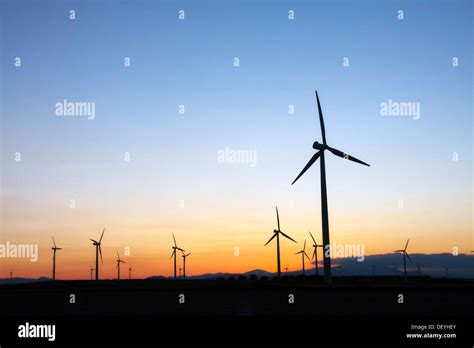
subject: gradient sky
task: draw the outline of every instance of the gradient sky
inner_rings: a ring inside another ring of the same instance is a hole
[[[369,168],[328,155],[326,162],[331,240],[340,243],[363,243],[367,254],[385,253],[403,247],[407,238],[411,238],[410,251],[420,253],[450,252],[454,246],[466,253],[473,249],[472,77],[473,13],[471,1],[194,1],[81,1],[5,1],[0,4],[1,36],[1,240],[16,243],[38,243],[41,257],[35,264],[27,260],[0,260],[0,276],[50,276],[52,234],[63,249],[58,256],[58,278],[87,278],[96,254],[88,238],[98,238],[105,226],[103,277],[114,277],[116,251],[131,247],[131,256],[122,258],[131,263],[136,277],[172,274],[171,236],[174,232],[181,247],[192,252],[187,264],[190,275],[208,272],[242,272],[257,268],[276,271],[275,245],[263,246],[276,226],[274,208],[278,203],[283,230],[299,242],[300,246],[282,240],[282,267],[300,268],[300,257],[295,255],[310,230],[321,241],[319,166],[313,168],[293,186],[289,185],[313,154],[312,142],[321,139],[313,90],[318,89],[325,118],[328,143],[371,164]],[[96,102],[96,119],[55,117],[55,104],[63,100]],[[421,103],[421,118],[380,116],[380,103],[390,100]],[[217,151],[227,148],[257,151],[257,165],[217,163]],[[68,10],[76,9],[76,21],[68,20]],[[186,21],[178,20],[178,10],[186,10]],[[123,67],[123,57],[131,57],[131,68]],[[123,162],[123,152],[131,152],[131,163]],[[289,9],[295,10],[295,21],[286,19]],[[15,56],[22,58],[22,68],[14,67]],[[241,67],[233,68],[233,57],[240,57]],[[404,21],[396,19],[399,8],[405,11]],[[187,107],[184,116],[177,113],[180,103]],[[350,67],[343,68],[342,57],[350,58]],[[452,68],[452,57],[459,57],[459,67]],[[288,104],[295,104],[295,115],[288,114]],[[15,151],[22,154],[22,162],[14,162]],[[69,200],[76,200],[77,208],[69,209]],[[459,161],[452,161],[453,152],[459,153]],[[240,248],[240,256],[234,256],[234,247]]]

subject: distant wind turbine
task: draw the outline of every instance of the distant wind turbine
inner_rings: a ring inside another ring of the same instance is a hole
[[[296,254],[294,255],[301,254],[302,258],[302,268],[303,276],[305,276],[305,265],[304,258],[305,256],[310,260],[309,256],[308,256],[305,251],[306,243],[306,239],[304,242],[304,246],[302,250],[296,253]]]
[[[296,243],[296,241],[289,236],[284,233],[280,230],[280,223],[278,209],[276,206],[277,223],[278,229],[273,230],[273,236],[269,239],[265,245],[265,246],[269,244],[271,240],[275,238],[276,236],[277,242],[277,270],[278,278],[282,277],[281,276],[281,272],[280,251],[280,234],[284,236],[286,238]]]
[[[103,236],[105,232],[105,228],[104,228],[101,236],[99,240],[100,241],[92,240],[94,239],[89,239],[93,242],[93,246],[97,247],[96,248],[96,259],[95,276],[96,280],[99,280],[99,264],[98,260],[99,256],[100,253],[101,262],[103,265],[103,261],[101,249],[101,243]]]
[[[318,265],[318,259],[317,252],[317,248],[320,247],[322,248],[323,247],[322,243],[321,245],[318,245],[316,241],[310,231],[309,233],[314,243],[313,245],[314,251],[312,257],[315,261],[315,270],[316,276],[319,276]]]
[[[131,276],[132,270],[131,264],[128,270],[129,272],[129,280],[131,280]]]
[[[186,277],[186,258],[192,253],[187,253],[187,254],[183,251],[182,250],[183,266],[183,279],[187,278]]]
[[[116,259],[117,264],[116,266],[118,274],[117,272],[117,279],[120,280],[120,264],[122,263],[126,263],[126,262],[120,259],[120,256],[118,250],[117,253],[117,261]]]
[[[91,270],[91,280],[93,280],[93,273],[94,269],[91,265],[90,272]]]
[[[177,250],[182,251],[180,252],[184,252],[186,251],[182,249],[177,246],[176,240],[174,235],[173,233],[174,246],[172,246],[173,251],[171,255],[171,258],[175,257],[174,258],[174,278],[176,281],[177,275],[177,261],[176,256]]]
[[[326,138],[323,115],[317,91],[315,91],[317,100],[320,124],[323,143],[321,144],[316,141],[313,144],[313,149],[318,150],[309,161],[293,182],[292,185],[316,162],[318,158],[321,158],[320,172],[321,190],[321,203],[322,225],[322,233],[324,249],[323,257],[324,267],[324,278],[327,283],[331,283],[331,263],[329,249],[330,251],[330,237],[329,230],[328,207],[326,181],[325,156],[324,152],[327,150],[339,157],[367,166],[370,165],[350,155],[327,145]]]
[[[418,276],[421,276],[422,273],[421,270],[422,265],[418,264],[417,265],[417,270]]]
[[[52,278],[53,282],[56,278],[56,251],[58,250],[62,250],[62,248],[58,248],[56,245],[54,238],[53,236],[52,238],[54,246],[52,247],[53,253],[53,261]]]
[[[404,276],[405,280],[407,279],[406,262],[406,257],[408,257],[409,261],[413,263],[413,262],[408,254],[406,250],[409,242],[409,239],[408,239],[404,249],[396,250],[393,252],[402,253],[403,255],[404,272]]]
[[[289,263],[285,268],[285,274],[287,275],[289,267]]]

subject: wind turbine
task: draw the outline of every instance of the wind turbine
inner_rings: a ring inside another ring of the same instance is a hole
[[[99,264],[98,260],[99,256],[100,253],[101,262],[103,265],[103,260],[101,250],[101,243],[103,236],[105,232],[105,228],[104,228],[101,236],[98,242],[96,240],[90,239],[93,243],[93,247],[94,245],[96,248],[96,265],[95,272],[96,280],[99,280]]]
[[[417,265],[417,270],[418,276],[421,276],[422,273],[421,270],[422,265],[418,264]]]
[[[285,268],[285,274],[287,275],[289,267],[289,263]]]
[[[91,270],[91,280],[93,280],[93,273],[94,269],[91,265],[90,272]]]
[[[183,251],[182,250],[183,266],[183,279],[187,278],[186,277],[186,258],[192,253],[187,253],[187,254]]]
[[[413,263],[413,262],[408,254],[406,250],[409,242],[409,239],[408,239],[404,249],[398,250],[393,251],[395,252],[404,254],[403,255],[404,272],[404,276],[405,280],[407,279],[406,262],[406,257],[408,257],[409,261]]]
[[[320,158],[320,163],[321,199],[322,229],[322,233],[324,249],[323,257],[324,267],[324,278],[327,283],[331,283],[331,271],[330,248],[329,223],[326,181],[325,158],[324,152],[327,150],[339,157],[368,166],[370,165],[360,160],[341,151],[327,145],[322,111],[317,91],[315,91],[317,100],[320,124],[323,143],[314,142],[312,148],[318,150],[309,161],[300,173],[292,183],[292,185]]]
[[[295,255],[300,254],[302,255],[302,266],[303,276],[305,276],[305,265],[304,258],[305,256],[310,260],[309,256],[306,254],[305,250],[306,244],[306,240],[305,240],[303,249],[295,254]]]
[[[321,245],[318,245],[313,236],[310,231],[309,233],[314,243],[313,245],[314,251],[311,259],[314,259],[315,261],[315,268],[316,276],[320,275],[319,274],[318,267],[318,263],[317,248],[320,247],[322,248],[323,247],[322,243]]]
[[[284,233],[280,230],[280,225],[278,209],[276,206],[277,223],[278,229],[273,231],[273,236],[269,239],[265,245],[265,246],[269,244],[271,240],[275,238],[276,236],[277,242],[277,270],[278,278],[282,277],[281,276],[281,272],[280,253],[280,234],[284,236],[286,238],[291,240],[296,243],[296,241]]]
[[[53,248],[52,246],[53,254],[53,262],[52,277],[53,282],[56,278],[56,251],[58,250],[62,250],[62,248],[58,248],[56,245],[54,238],[53,236],[52,238],[54,246]]]
[[[176,271],[177,271],[176,265],[177,267],[176,256],[176,251],[179,250],[182,252],[184,252],[186,251],[182,249],[177,246],[176,240],[174,235],[173,233],[174,246],[172,246],[173,251],[171,257],[172,259],[174,256],[174,277],[175,281],[177,277]]]
[[[129,272],[129,280],[131,280],[131,275],[132,271],[131,264],[128,270]]]
[[[120,259],[120,256],[118,250],[117,253],[117,257],[118,257],[116,261],[117,262],[117,266],[116,266],[118,273],[117,279],[120,280],[120,264],[122,263],[126,263],[126,262]]]

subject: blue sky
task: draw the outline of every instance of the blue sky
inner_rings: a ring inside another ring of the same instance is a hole
[[[282,204],[290,228],[320,230],[318,173],[313,169],[293,187],[289,185],[312,155],[312,141],[321,140],[314,93],[318,89],[325,118],[328,143],[373,165],[369,169],[331,156],[327,161],[330,218],[341,239],[373,238],[375,245],[402,244],[407,235],[415,236],[441,253],[445,235],[451,236],[447,248],[460,244],[472,249],[472,1],[313,1],[183,1],[57,2],[7,1],[2,3],[2,164],[3,230],[5,238],[35,235],[35,231],[59,231],[73,223],[96,231],[104,222],[148,235],[147,229],[136,222],[148,219],[168,236],[168,228],[188,228],[188,222],[204,229],[230,231],[224,239],[237,240],[236,234],[250,235],[252,227],[232,230],[244,220],[255,223],[255,229],[262,232],[273,219],[273,205]],[[96,120],[58,118],[54,114],[54,104],[63,100],[96,102]],[[390,100],[421,103],[421,119],[380,116],[380,103]],[[258,166],[218,164],[216,152],[224,148],[257,150]],[[71,197],[77,199],[83,215],[71,216],[61,210]],[[175,210],[176,201],[184,199],[191,211],[185,217]],[[19,164],[12,160],[15,152],[21,151],[24,160]],[[397,200],[404,199],[407,209],[401,212],[397,209]],[[131,152],[132,162],[123,163],[123,152]],[[23,58],[21,69],[12,65],[16,56]],[[68,10],[76,9],[76,21],[68,20]],[[178,20],[178,10],[186,10],[186,21]],[[131,68],[123,67],[123,57],[131,57]],[[295,21],[287,20],[287,11],[295,10]],[[186,105],[186,114],[178,115],[178,104]],[[405,20],[397,20],[397,10],[404,9]],[[241,67],[233,68],[233,57],[240,57]],[[390,227],[384,238],[374,231],[384,231],[386,222]],[[288,115],[288,104],[295,104],[295,115]],[[350,67],[342,67],[343,57],[350,57]],[[459,57],[459,67],[452,68],[452,57]],[[459,152],[459,162],[452,162],[452,152]],[[288,213],[288,201],[295,201],[295,209]],[[63,216],[60,224],[54,222],[55,214]],[[209,239],[218,239],[220,235],[209,233]]]

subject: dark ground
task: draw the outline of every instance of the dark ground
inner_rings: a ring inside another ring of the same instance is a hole
[[[102,338],[110,342],[119,337],[119,341],[155,341],[159,336],[162,340],[177,333],[183,342],[221,342],[230,336],[237,342],[251,339],[255,342],[268,342],[276,339],[285,342],[288,330],[297,330],[301,333],[301,341],[310,341],[315,334],[334,342],[364,342],[395,343],[407,341],[406,334],[419,332],[411,329],[412,324],[436,325],[431,333],[456,333],[457,338],[429,339],[417,339],[416,344],[456,343],[473,343],[474,280],[411,278],[405,283],[402,278],[388,277],[375,279],[360,277],[334,278],[333,286],[325,286],[321,280],[310,279],[268,280],[216,280],[184,281],[159,280],[85,281],[63,281],[0,286],[0,304],[2,321],[6,334],[0,336],[7,343],[17,340],[18,325],[26,322],[35,323],[51,322],[57,325],[57,341],[70,342],[70,335],[75,335],[74,343],[87,342],[93,338],[86,333],[97,324],[103,329]],[[454,330],[438,329],[437,324],[457,324]],[[270,335],[269,326],[276,323],[276,333],[281,336]],[[404,304],[398,303],[398,294],[404,294]],[[289,294],[294,294],[294,304],[288,303]],[[75,304],[70,303],[70,294],[75,294]],[[185,304],[179,302],[180,294],[185,295]],[[333,332],[336,327],[340,334]]]

